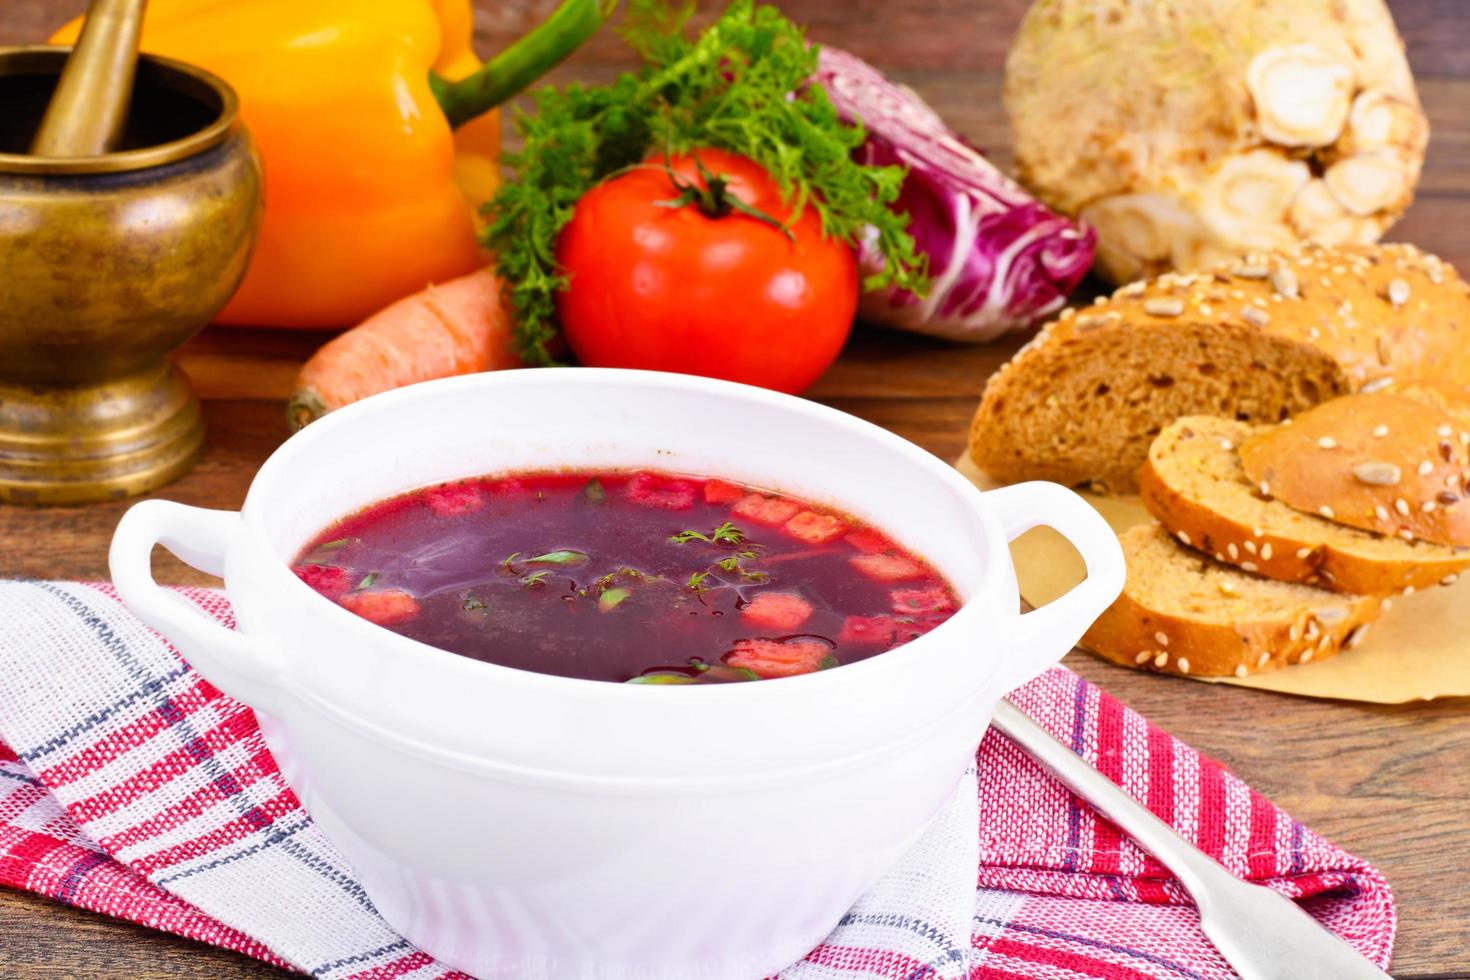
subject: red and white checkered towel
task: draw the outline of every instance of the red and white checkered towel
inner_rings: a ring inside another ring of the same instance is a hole
[[[443,977],[451,974],[397,935],[380,919],[343,859],[302,810],[268,753],[249,709],[223,696],[124,609],[108,586],[0,581],[0,883],[331,978]],[[1180,887],[1154,862],[1001,737],[991,732],[977,754],[976,767],[904,862],[859,901],[822,945],[780,975],[789,980],[874,980],[878,978],[1223,978],[1235,975],[1198,931],[1198,916]],[[1060,667],[1015,693],[1018,705],[1231,870],[1286,892],[1380,966],[1389,960],[1396,919],[1388,884],[1374,868],[1317,837],[1232,775]],[[187,588],[182,594],[228,624],[230,608],[216,591]]]

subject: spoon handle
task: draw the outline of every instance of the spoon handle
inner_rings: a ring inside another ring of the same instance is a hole
[[[136,68],[139,41],[146,0],[92,0],[78,39],[66,63],[44,117],[30,149],[35,156],[60,157],[98,156],[116,147],[126,125]]]
[[[1008,701],[1002,699],[997,708],[992,725],[1174,873],[1198,905],[1203,932],[1244,980],[1382,980],[1388,976],[1306,913],[1299,905],[1274,890],[1242,881],[1184,839],[1142,805]]]

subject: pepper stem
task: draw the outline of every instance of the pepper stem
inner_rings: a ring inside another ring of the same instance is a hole
[[[488,61],[478,70],[462,79],[451,82],[431,73],[430,88],[453,128],[457,127],[509,100],[566,58],[598,30],[616,6],[616,0],[565,0],[549,18]]]

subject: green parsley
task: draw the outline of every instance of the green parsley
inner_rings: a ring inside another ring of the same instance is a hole
[[[720,560],[714,566],[727,573],[738,574],[743,581],[754,584],[762,584],[770,581],[771,577],[769,573],[757,570],[749,570],[741,565],[741,559],[753,559],[757,557],[757,553],[753,551],[744,551]]]
[[[343,537],[329,541],[314,546],[306,557],[306,561],[310,563],[325,563],[332,559],[333,553],[340,550],[346,546],[359,543],[359,539],[352,537]]]
[[[487,602],[481,597],[472,593],[466,593],[462,601],[461,618],[470,623],[483,624],[489,620],[490,611]]]
[[[697,681],[688,675],[664,672],[639,675],[629,679],[624,683],[633,684],[664,685],[674,685],[693,684]]]
[[[670,540],[681,545],[695,540],[709,543],[737,546],[744,542],[744,532],[730,521],[725,521],[713,530],[709,536],[692,529],[683,531],[671,536]],[[753,557],[753,553],[745,556]]]
[[[712,531],[711,539],[714,543],[721,544],[740,545],[744,539],[744,532],[729,521],[726,521]]]
[[[549,565],[569,567],[581,566],[589,561],[589,556],[584,553],[572,550],[561,549],[552,551],[541,555],[523,559],[521,563],[529,565]]]
[[[516,350],[529,365],[552,364],[558,335],[555,300],[568,281],[555,259],[556,241],[582,195],[598,183],[642,162],[651,152],[680,153],[708,146],[747,156],[771,173],[794,216],[809,205],[817,211],[825,235],[855,244],[871,233],[886,262],[864,285],[869,289],[891,283],[921,294],[926,286],[925,266],[907,229],[908,217],[891,210],[906,174],[901,166],[865,166],[852,158],[866,138],[861,127],[842,122],[821,85],[811,82],[818,51],[776,8],[745,0],[733,0],[715,23],[694,39],[684,31],[695,4],[672,6],[664,0],[630,0],[623,35],[644,66],[603,86],[545,86],[534,95],[535,112],[518,114],[515,124],[524,146],[504,159],[514,174],[490,203],[485,243],[493,250],[516,317]]]
[[[597,603],[598,611],[604,613],[612,611],[631,595],[631,591],[623,587],[615,587],[604,590],[599,597]]]
[[[599,478],[592,478],[585,484],[580,493],[579,497],[584,504],[599,505],[606,502],[606,492]]]

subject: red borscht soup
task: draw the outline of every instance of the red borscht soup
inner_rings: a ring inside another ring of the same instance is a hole
[[[462,480],[415,491],[377,503],[333,525],[306,546],[293,564],[296,574],[325,597],[385,628],[454,653],[504,666],[576,678],[651,684],[717,683],[783,677],[823,670],[879,654],[932,629],[957,610],[956,594],[931,567],[870,526],[794,498],[721,481],[647,472],[579,472]]]

